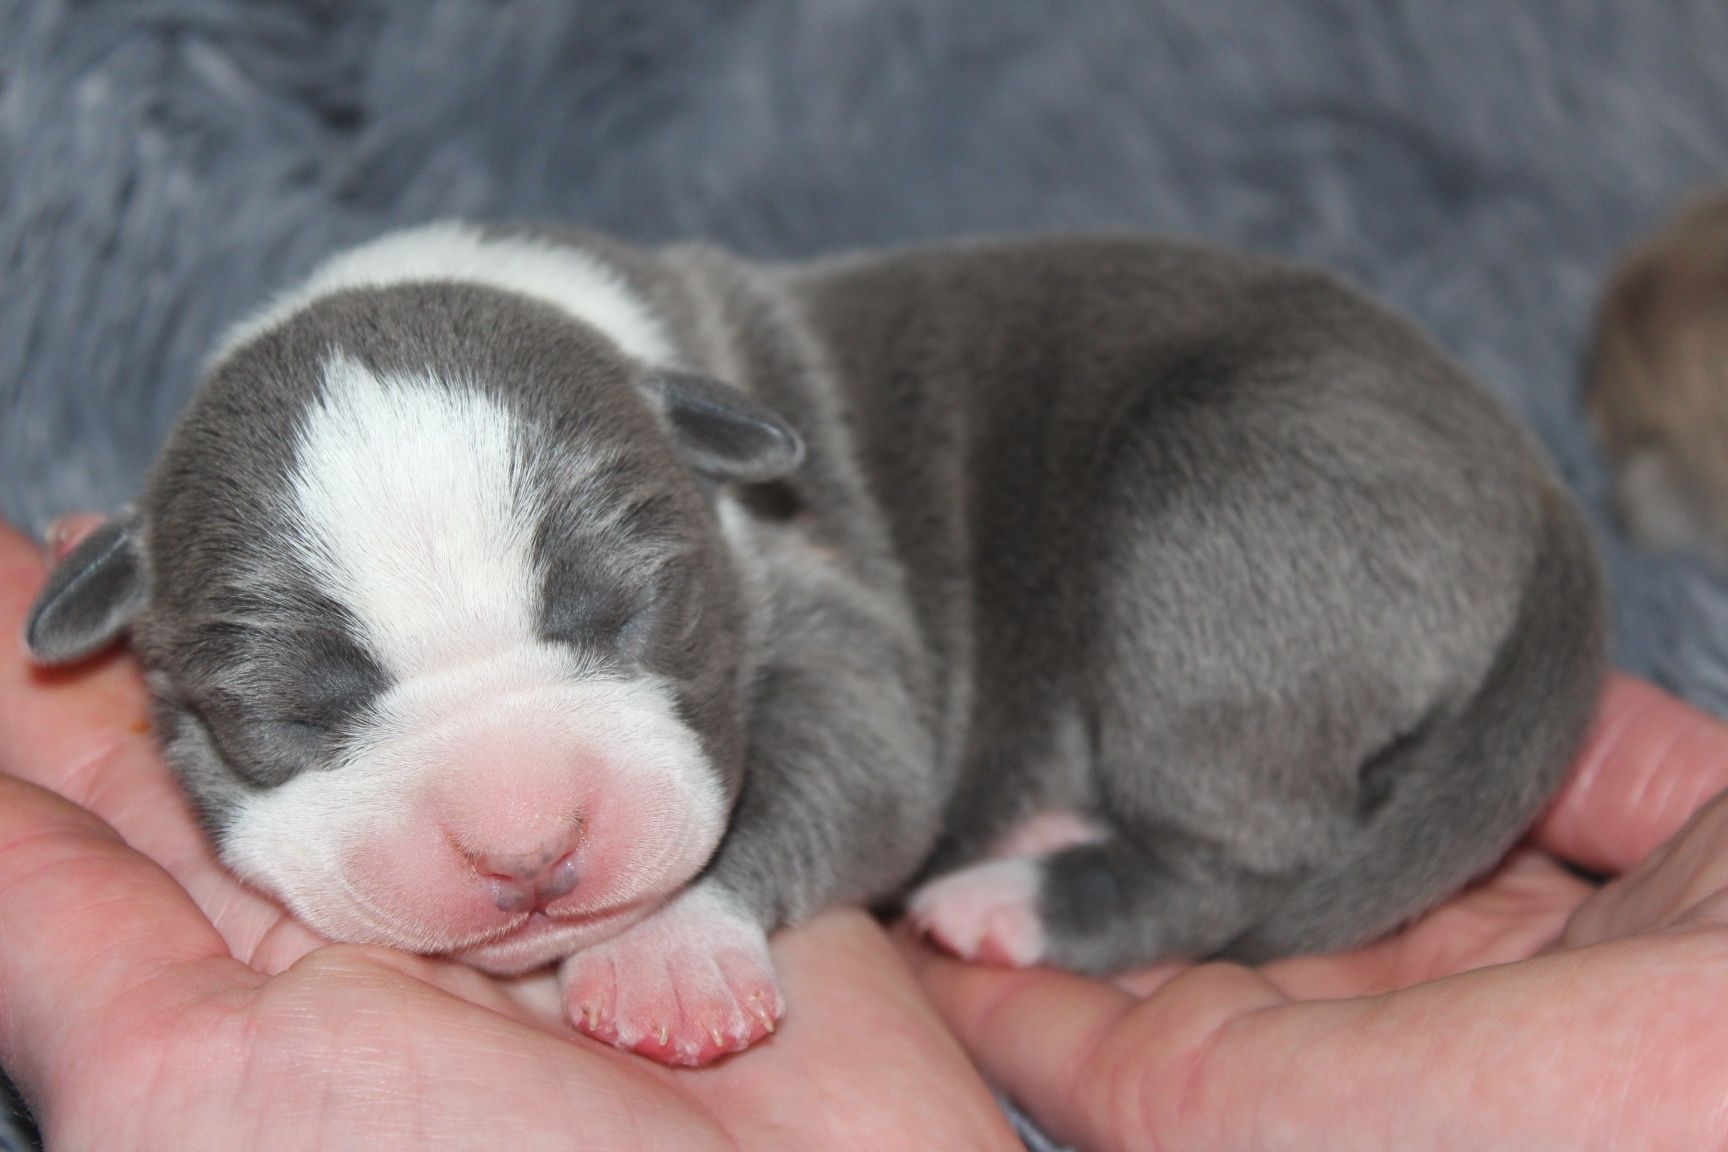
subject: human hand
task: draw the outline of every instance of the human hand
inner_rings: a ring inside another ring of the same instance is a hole
[[[1416,1149],[1705,1149],[1728,1145],[1728,796],[1728,728],[1639,681],[1620,676],[1609,684],[1595,726],[1560,798],[1521,848],[1494,874],[1389,939],[1344,955],[1288,959],[1256,970],[1223,963],[1160,967],[1109,984],[1047,970],[990,970],[920,952],[923,983],[986,1073],[1054,1135],[1083,1149],[1285,1150]],[[1615,879],[1600,888],[1580,878],[1567,864]]]
[[[792,1009],[778,1035],[741,1056],[701,1070],[669,1070],[578,1037],[566,1025],[552,975],[502,982],[458,965],[377,948],[328,945],[220,868],[148,735],[144,690],[132,660],[118,654],[58,673],[30,668],[19,639],[24,611],[43,575],[35,548],[0,526],[0,970],[0,1060],[22,1087],[53,1149],[505,1148],[746,1149],[1019,1148],[982,1083],[929,1008],[880,929],[860,912],[835,912],[775,938],[774,953]]]

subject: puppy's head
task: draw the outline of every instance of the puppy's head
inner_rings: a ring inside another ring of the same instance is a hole
[[[161,737],[230,865],[329,937],[452,954],[497,971],[525,970],[621,929],[693,877],[718,844],[741,773],[739,599],[709,498],[715,485],[780,476],[798,464],[797,434],[746,396],[707,380],[646,364],[600,332],[543,302],[471,283],[413,283],[328,292],[224,354],[171,439],[134,513],[93,533],[56,569],[29,622],[28,644],[47,663],[81,658],[128,628],[153,681]]]

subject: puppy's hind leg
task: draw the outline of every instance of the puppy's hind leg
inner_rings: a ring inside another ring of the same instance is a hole
[[[1083,840],[1043,853],[986,860],[937,877],[915,892],[907,907],[917,929],[944,949],[967,960],[1007,966],[1050,964],[1081,971],[1106,972],[1163,959],[1198,957],[1213,953],[1265,913],[1289,879],[1259,876],[1224,856],[1170,835],[1140,836],[1104,828]]]

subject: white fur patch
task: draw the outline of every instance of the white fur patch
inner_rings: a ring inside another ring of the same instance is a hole
[[[321,587],[352,611],[365,629],[372,653],[399,679],[535,641],[539,582],[531,541],[542,512],[524,481],[530,466],[528,442],[515,418],[500,402],[475,389],[408,377],[379,377],[339,354],[326,362],[323,401],[309,409],[299,437],[291,498],[305,553]]]
[[[263,310],[239,323],[220,340],[215,361],[281,322],[320,297],[339,290],[444,281],[481,285],[520,294],[559,308],[610,338],[627,354],[648,363],[664,363],[675,359],[672,344],[659,320],[614,270],[589,253],[565,244],[521,236],[486,238],[479,228],[461,222],[447,221],[393,233],[335,256],[315,269],[307,281],[272,300]]]

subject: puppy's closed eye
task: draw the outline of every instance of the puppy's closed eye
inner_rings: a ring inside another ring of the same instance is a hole
[[[187,704],[231,767],[256,784],[275,786],[305,770],[328,767],[344,733],[353,727],[387,686],[384,670],[352,640],[334,630],[311,633],[301,631],[250,638],[246,657],[229,665],[229,672]]]
[[[541,632],[550,641],[585,647],[611,646],[630,623],[639,608],[622,591],[585,582],[579,578],[554,576],[548,583],[541,619]]]
[[[386,686],[385,673],[372,658],[345,636],[332,633],[314,639],[301,660],[289,666],[293,668],[280,702],[284,722],[323,732],[335,731],[364,711]]]
[[[629,582],[595,576],[572,563],[555,565],[545,581],[539,631],[547,641],[569,645],[581,651],[612,655],[652,670],[667,657],[666,647],[684,644],[695,621],[698,588],[688,567],[675,561],[659,560],[651,572],[639,573]]]

